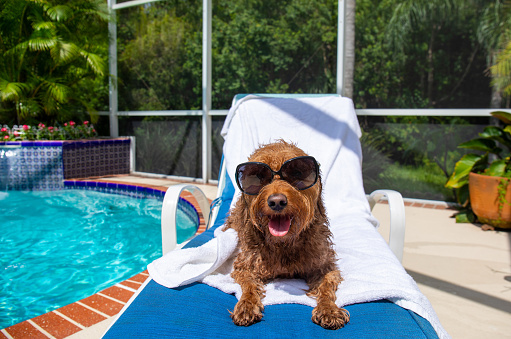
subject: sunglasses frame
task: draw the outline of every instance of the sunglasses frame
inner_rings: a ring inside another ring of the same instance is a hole
[[[235,176],[236,183],[241,192],[248,195],[258,195],[264,186],[263,184],[257,193],[247,193],[242,187],[240,182],[240,178],[239,171],[240,167],[245,165],[252,164],[262,165],[271,171],[271,178],[268,184],[272,182],[275,175],[279,175],[281,179],[287,182],[291,185],[298,190],[305,190],[314,186],[318,182],[319,176],[319,169],[320,165],[319,164],[314,157],[310,156],[301,156],[289,159],[284,162],[278,171],[274,171],[268,164],[260,162],[246,162],[240,164],[236,167]],[[315,169],[314,171],[316,175],[314,182],[310,185],[304,188],[299,188],[293,185],[283,177],[282,172],[282,168],[288,163],[295,160],[300,159],[306,159],[312,159],[315,165]]]

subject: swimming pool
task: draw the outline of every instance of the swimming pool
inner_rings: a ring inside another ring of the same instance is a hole
[[[84,298],[140,272],[153,260],[161,256],[161,199],[139,199],[127,196],[84,190],[71,189],[65,190],[32,192],[18,191],[0,192],[0,259],[2,291],[0,295],[0,329],[45,313]],[[178,209],[179,224],[178,243],[196,233],[198,220],[182,210],[188,208]]]

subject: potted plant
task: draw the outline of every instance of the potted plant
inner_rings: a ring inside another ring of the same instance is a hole
[[[511,177],[511,113],[499,111],[490,113],[504,123],[505,127],[488,126],[480,133],[479,137],[463,143],[458,146],[461,148],[482,151],[482,154],[469,153],[465,155],[456,163],[454,171],[445,186],[449,188],[457,189],[457,200],[463,208],[456,216],[457,222],[476,222],[476,216],[479,222],[502,228],[511,228],[511,187],[510,183]]]

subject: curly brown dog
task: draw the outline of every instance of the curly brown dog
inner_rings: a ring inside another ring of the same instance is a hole
[[[262,319],[263,306],[261,300],[264,295],[264,286],[268,281],[278,278],[300,278],[305,280],[309,286],[308,295],[316,298],[317,305],[312,312],[312,321],[327,329],[339,329],[349,321],[349,313],[335,304],[337,287],[342,280],[340,272],[336,267],[336,255],[332,244],[328,221],[322,199],[322,189],[319,171],[319,166],[314,158],[309,156],[296,146],[282,141],[262,146],[249,157],[249,162],[238,165],[236,173],[236,181],[243,194],[237,202],[226,222],[226,228],[232,228],[238,232],[240,251],[235,260],[232,276],[242,289],[242,295],[231,314],[234,324],[241,326],[248,326]]]

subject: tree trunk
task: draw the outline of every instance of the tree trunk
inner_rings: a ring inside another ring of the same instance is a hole
[[[497,85],[493,84],[491,89],[492,89],[491,93],[490,108],[501,108],[502,102],[502,94],[499,90]],[[488,67],[490,67],[496,63],[496,59],[497,51],[493,49],[489,51],[490,57],[491,62],[490,60]]]
[[[346,0],[345,15],[345,52],[344,75],[344,91],[343,96],[353,98],[353,83],[355,63],[355,14],[356,0]]]
[[[437,32],[437,26],[434,24],[428,48],[427,61],[428,68],[427,85],[427,96],[429,105],[434,105],[435,103],[433,100],[434,78],[434,48],[435,40]]]

